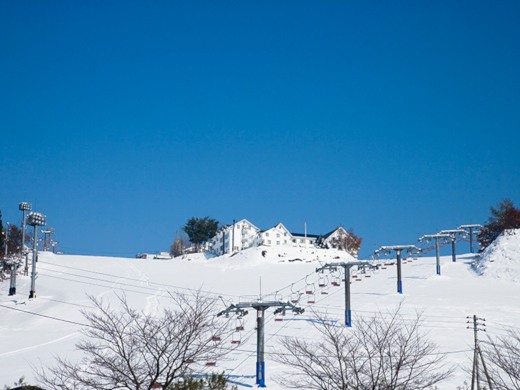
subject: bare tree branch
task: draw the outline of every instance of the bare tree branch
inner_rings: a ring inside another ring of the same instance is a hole
[[[173,308],[165,308],[161,315],[151,315],[140,312],[130,307],[125,296],[119,297],[120,308],[115,309],[98,298],[89,296],[96,310],[82,312],[90,326],[82,331],[85,338],[76,344],[76,348],[85,354],[79,364],[57,357],[54,365],[35,370],[38,380],[45,388],[55,390],[114,390],[118,389],[149,390],[157,382],[166,387],[183,378],[189,371],[189,363],[199,361],[217,361],[231,350],[212,340],[216,331],[224,338],[229,331],[227,324],[220,324],[214,320],[216,300],[197,291],[191,294],[170,293]]]
[[[275,379],[281,384],[290,388],[324,390],[368,390],[427,389],[448,378],[452,374],[452,369],[446,369],[443,364],[444,355],[437,352],[437,345],[428,340],[420,331],[421,319],[420,313],[411,321],[404,320],[398,309],[388,317],[382,313],[367,319],[360,319],[354,328],[347,328],[337,325],[327,317],[316,314],[316,320],[313,324],[321,334],[321,339],[313,342],[294,337],[288,337],[281,340],[282,350],[275,354],[274,359],[288,368],[284,375]]]

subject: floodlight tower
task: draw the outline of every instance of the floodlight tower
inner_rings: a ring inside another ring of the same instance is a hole
[[[304,309],[296,306],[289,302],[275,301],[264,301],[261,296],[256,300],[241,302],[236,304],[232,304],[227,308],[217,314],[217,317],[224,315],[228,318],[230,313],[234,313],[242,317],[249,313],[244,309],[249,308],[257,309],[257,354],[256,377],[256,384],[260,387],[266,387],[265,382],[264,340],[264,314],[267,309],[271,307],[278,307],[273,313],[285,315],[287,310],[290,310],[298,314],[304,313]]]
[[[473,229],[476,228],[482,228],[482,225],[478,224],[471,224],[467,225],[462,225],[457,228],[458,229],[462,229],[466,230],[467,229],[469,230],[470,244],[470,253],[473,253],[473,236],[474,232]]]
[[[32,268],[31,283],[31,288],[30,292],[29,299],[36,298],[35,283],[36,275],[37,249],[38,244],[37,233],[38,226],[45,226],[46,222],[46,216],[42,214],[34,212],[31,212],[27,218],[27,222],[29,225],[34,227],[33,250]]]
[[[456,250],[455,246],[457,237],[465,236],[467,233],[465,230],[461,229],[455,229],[453,230],[443,230],[439,233],[442,234],[447,234],[451,235],[452,249],[452,261],[456,263]]]
[[[47,251],[49,246],[50,246],[52,239],[52,233],[53,235],[55,231],[54,228],[49,228],[46,230],[41,230],[41,234],[42,232],[44,235],[44,251]],[[48,237],[46,236],[49,235]]]
[[[4,233],[5,237],[5,250],[4,252],[5,258],[7,261],[8,250],[9,228],[10,225],[9,222],[6,222],[6,228]]]
[[[28,275],[28,251],[25,250],[25,246],[26,224],[26,212],[31,210],[32,209],[32,205],[26,202],[21,202],[19,205],[19,210],[23,211],[22,230],[22,255],[25,255],[25,264],[24,275]]]
[[[327,269],[330,271],[336,271],[338,267],[342,267],[344,269],[345,279],[345,324],[347,327],[351,327],[351,313],[350,290],[350,269],[354,266],[358,266],[358,270],[373,269],[378,269],[378,267],[369,263],[366,261],[356,261],[354,262],[348,262],[330,263],[326,264],[320,268],[316,268],[316,272],[322,272]]]
[[[399,245],[397,246],[383,246],[379,249],[375,251],[375,254],[378,255],[381,253],[390,254],[391,251],[395,251],[397,259],[397,292],[402,294],[402,281],[401,258],[401,252],[406,251],[409,253],[416,251],[417,253],[421,250],[414,245]]]
[[[435,239],[436,247],[436,270],[438,275],[442,274],[441,273],[440,261],[439,248],[439,239],[443,239],[445,240],[452,237],[451,236],[450,234],[445,234],[437,233],[439,234],[430,235],[426,235],[420,238],[419,239],[419,243],[426,239],[426,242],[430,242],[431,239]]]

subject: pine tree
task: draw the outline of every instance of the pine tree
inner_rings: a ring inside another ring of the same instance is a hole
[[[191,243],[196,245],[198,251],[201,245],[208,241],[215,236],[218,226],[219,222],[214,219],[210,219],[209,216],[200,219],[192,217],[182,229],[188,236]]]

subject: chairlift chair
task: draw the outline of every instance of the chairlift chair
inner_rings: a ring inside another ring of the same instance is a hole
[[[219,335],[216,335],[212,336],[212,341],[221,341],[221,337]]]
[[[314,290],[314,285],[312,284],[307,284],[306,287],[306,294],[313,294],[315,289]]]
[[[299,299],[299,294],[297,293],[292,293],[291,296],[291,303],[297,303]]]
[[[320,277],[318,282],[318,286],[321,287],[325,287],[326,285],[326,281],[324,277]]]
[[[283,321],[283,317],[282,313],[276,313],[275,316],[275,320],[276,322],[280,322]]]
[[[239,331],[235,331],[234,333],[233,331],[231,343],[234,344],[240,344],[241,340],[241,333]]]
[[[322,289],[321,294],[323,295],[327,295],[329,294],[328,289],[328,287],[326,286]]]
[[[308,295],[308,299],[307,303],[310,304],[314,304],[315,302],[315,296],[314,294],[310,294]]]
[[[236,323],[236,331],[243,331],[244,329],[244,320],[241,318],[237,318]]]
[[[207,361],[206,366],[216,366],[216,362],[208,362]]]

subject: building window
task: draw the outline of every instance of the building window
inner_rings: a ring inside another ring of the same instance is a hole
[[[291,240],[295,243],[298,241],[295,239]]]
[[[271,240],[268,240],[268,244],[271,244]]]
[[[269,233],[265,233],[266,236],[269,237]]]
[[[287,244],[287,240],[284,240],[284,244]]]
[[[284,233],[284,236],[287,236],[287,233]]]
[[[300,240],[302,244],[303,243],[306,241],[303,239]]]
[[[277,233],[277,238],[281,237],[279,236],[281,235]]]
[[[279,245],[280,245],[280,241],[276,241],[276,244]]]

